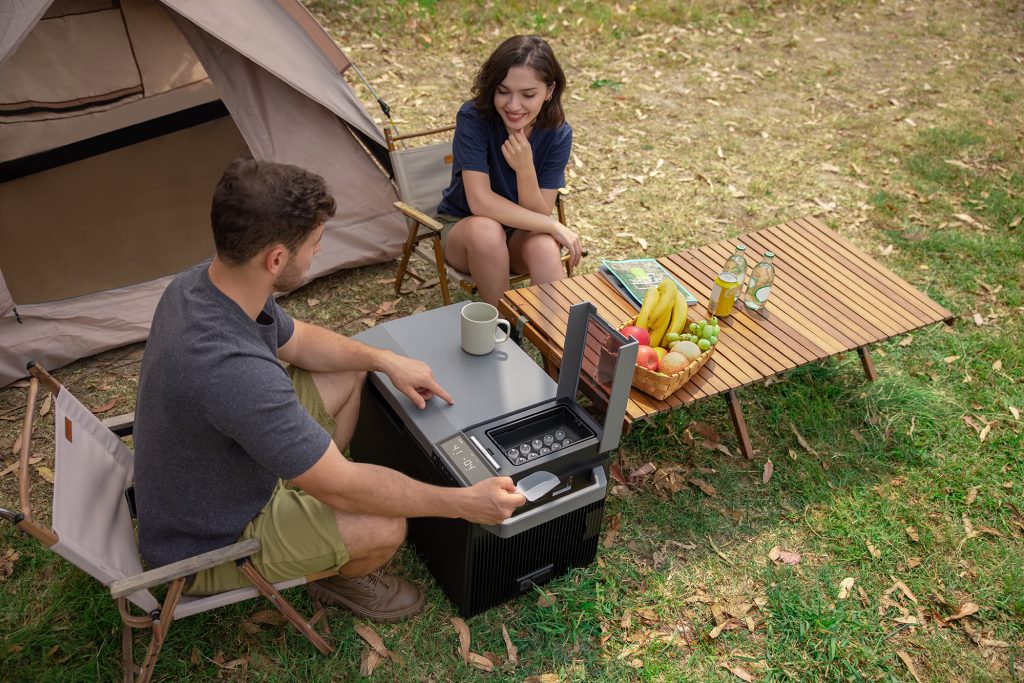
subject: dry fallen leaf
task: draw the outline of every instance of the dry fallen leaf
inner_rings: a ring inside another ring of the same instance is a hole
[[[976,499],[978,494],[979,488],[978,486],[973,486],[968,492],[965,501],[966,505],[971,505]]]
[[[837,599],[844,600],[848,598],[852,590],[855,583],[855,577],[847,577],[842,580],[840,584],[840,591]]]
[[[911,540],[915,542],[919,542],[919,534],[917,529],[913,526],[907,526],[905,530],[908,536]]]
[[[882,553],[869,541],[865,541],[868,550],[871,556],[875,559],[880,559]]]
[[[712,427],[704,423],[698,422],[692,422],[687,428],[690,429],[700,434],[713,443],[719,443],[720,438],[716,430]]]
[[[748,683],[753,682],[753,676],[743,668],[739,666],[731,667],[725,663],[721,663],[721,667],[729,671],[742,680]]]
[[[716,498],[718,497],[718,493],[714,486],[701,479],[693,477],[688,480],[688,481],[698,487],[702,492],[711,497]]]
[[[54,483],[54,474],[53,470],[48,467],[42,466],[37,466],[36,470],[41,477],[45,480],[50,483]]]
[[[953,621],[965,618],[978,612],[980,608],[976,603],[966,601],[956,613],[940,621],[944,624],[947,624]]]
[[[894,579],[894,583],[897,588],[912,602],[916,604],[918,601],[916,597],[906,584],[901,581],[897,579]]]
[[[790,423],[790,427],[792,431],[795,435],[797,439],[799,444],[808,452],[815,455],[818,455],[814,449],[810,447],[806,440],[804,438],[797,430],[794,424]]]
[[[8,546],[0,556],[0,582],[2,582],[12,575],[16,561],[19,559],[20,555],[13,547]]]
[[[796,565],[800,561],[801,557],[800,553],[786,550],[782,550],[780,546],[776,545],[769,551],[769,559],[775,562],[780,562],[792,565]]]
[[[1017,407],[1013,406],[1009,406],[1008,408],[1014,419],[1019,421],[1020,417],[1020,411]]]
[[[509,662],[514,666],[514,665],[518,664],[518,649],[512,642],[507,629],[504,623],[502,623],[502,634],[506,647]]]
[[[634,483],[648,476],[656,471],[657,467],[651,462],[647,462],[634,470],[627,475],[627,480]]]
[[[608,528],[604,539],[602,545],[605,549],[612,547],[618,534],[621,524],[621,516],[617,514],[608,519]]]
[[[991,424],[986,424],[979,433],[979,441],[984,442],[991,430]]]
[[[562,679],[557,674],[551,673],[546,673],[538,675],[532,675],[524,679],[523,683],[561,683]]]
[[[899,650],[895,652],[907,668],[915,680],[919,683],[921,680],[916,670],[912,659],[906,652]]]
[[[364,677],[368,677],[372,675],[379,664],[387,658],[381,656],[378,652],[371,648],[367,648],[362,654],[360,660],[360,675]]]
[[[772,476],[774,471],[774,467],[772,462],[769,458],[764,465],[762,476],[762,483],[767,484],[770,480]]]
[[[17,457],[20,453],[23,439],[23,434],[19,434],[16,439],[11,448],[11,454]]]
[[[909,346],[913,341],[913,335],[909,334],[898,343],[899,346],[904,347]]]
[[[372,627],[364,623],[358,623],[353,627],[357,634],[383,658],[390,657],[390,650],[385,646],[381,637]]]
[[[48,393],[44,399],[40,408],[39,417],[43,417],[49,413],[52,407],[53,393]]]
[[[942,358],[943,362],[948,363],[946,364],[952,363],[960,358],[960,356],[952,355],[953,356],[949,356]]]
[[[458,634],[460,642],[460,652],[465,662],[475,667],[488,672],[493,670],[493,663],[488,659],[480,655],[470,651],[470,633],[468,628],[463,619],[456,617],[451,617],[450,621]]]
[[[94,408],[90,408],[90,411],[95,414],[100,414],[108,411],[113,408],[117,402],[117,398],[111,399],[105,403],[99,406]]]
[[[549,607],[554,605],[556,601],[556,597],[555,594],[549,591],[541,589],[541,593],[538,598],[537,605],[541,607]]]

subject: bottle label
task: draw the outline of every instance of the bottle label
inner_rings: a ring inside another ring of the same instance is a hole
[[[770,295],[772,287],[770,285],[756,288],[753,294],[755,300],[762,304],[766,302]]]

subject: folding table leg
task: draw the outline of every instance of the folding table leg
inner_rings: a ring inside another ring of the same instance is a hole
[[[731,415],[740,446],[740,450],[747,459],[753,459],[753,449],[749,437],[742,410],[734,390],[730,390],[725,393],[725,399]]]
[[[860,357],[864,371],[869,381],[874,381],[877,379],[877,375],[869,349],[866,345],[858,348],[857,351]]]

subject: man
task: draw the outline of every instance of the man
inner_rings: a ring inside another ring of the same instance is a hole
[[[526,501],[508,477],[495,477],[468,488],[444,488],[423,484],[388,468],[351,462],[340,453],[354,432],[361,390],[368,371],[381,371],[422,410],[428,401],[453,402],[424,363],[363,344],[320,327],[293,320],[274,301],[271,293],[298,288],[319,248],[325,221],[335,214],[335,203],[322,178],[297,167],[256,160],[235,160],[224,173],[215,190],[211,214],[216,258],[180,274],[167,288],[156,311],[140,375],[135,423],[136,489],[142,557],[155,567],[248,538],[258,538],[263,546],[252,562],[272,582],[337,568],[338,574],[310,585],[311,593],[326,602],[343,605],[363,618],[392,622],[419,613],[425,600],[420,590],[405,580],[379,572],[404,540],[408,516],[460,517],[476,523],[499,523]],[[190,595],[212,594],[248,584],[232,562],[194,575],[184,590]]]

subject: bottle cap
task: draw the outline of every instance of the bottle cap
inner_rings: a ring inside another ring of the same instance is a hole
[[[736,250],[739,251],[745,251],[746,247],[742,244],[738,244],[736,247]]]
[[[773,252],[769,251],[765,251],[763,255],[767,258],[774,258],[775,254]]]

